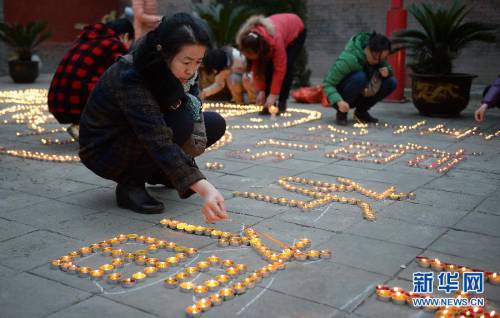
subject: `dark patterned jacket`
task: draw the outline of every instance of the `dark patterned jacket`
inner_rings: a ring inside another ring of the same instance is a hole
[[[71,48],[62,59],[51,82],[48,97],[48,102],[49,110],[56,118],[61,123],[71,123],[78,124],[80,119],[81,112],[84,107],[91,92],[99,78],[104,72],[108,68],[116,61],[117,57],[127,54],[127,50],[113,30],[101,24],[94,24],[96,25],[87,26],[77,39]]]
[[[132,63],[131,55],[126,55],[109,68],[101,77],[90,96],[81,117],[80,126],[80,149],[79,154],[82,161],[88,168],[102,177],[116,181],[120,179],[124,172],[134,167],[137,162],[147,154],[168,178],[171,184],[175,187],[182,199],[195,193],[189,188],[194,182],[205,178],[198,168],[193,158],[185,153],[172,139],[172,130],[165,124],[164,116],[168,116],[169,112],[179,110],[185,106],[184,101],[177,110],[174,105],[159,105],[157,101],[148,88],[144,80],[138,73]],[[166,72],[172,91],[170,96],[178,96],[180,101],[185,94],[181,85],[171,72]],[[190,91],[193,95],[197,95],[197,85]],[[174,88],[181,87],[180,91]]]

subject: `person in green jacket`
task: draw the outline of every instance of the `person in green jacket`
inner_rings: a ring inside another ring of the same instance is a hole
[[[336,120],[338,125],[347,125],[347,115],[350,108],[355,108],[354,117],[359,123],[375,123],[379,120],[369,115],[368,110],[378,102],[388,96],[396,87],[396,81],[392,74],[392,68],[386,60],[391,50],[391,41],[382,34],[362,32],[353,36],[348,42],[344,50],[333,64],[323,82],[323,91],[329,102],[337,111]]]

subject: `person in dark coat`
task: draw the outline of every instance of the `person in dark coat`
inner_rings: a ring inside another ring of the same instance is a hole
[[[162,184],[175,188],[181,198],[186,198],[197,192],[204,201],[202,212],[209,223],[227,218],[223,197],[213,185],[208,182],[197,166],[194,157],[199,155],[224,135],[226,126],[223,118],[215,112],[201,112],[201,102],[197,96],[199,92],[197,70],[210,43],[208,33],[198,19],[186,13],[178,13],[168,19],[164,18],[157,28],[141,38],[132,54],[122,57],[104,73],[96,85],[83,112],[80,123],[80,148],[79,155],[83,164],[99,176],[117,182],[116,197],[118,206],[141,213],[161,213],[164,207],[163,203],[156,200],[146,191],[145,184]]]
[[[500,107],[500,75],[492,84],[487,87],[483,93],[483,98],[480,106],[475,112],[474,117],[477,122],[482,122],[485,118],[485,114],[487,109],[495,107]]]

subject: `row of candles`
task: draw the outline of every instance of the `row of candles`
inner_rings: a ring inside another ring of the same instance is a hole
[[[334,195],[330,194],[332,192],[355,191],[367,197],[377,200],[382,200],[387,198],[393,200],[399,200],[416,197],[413,193],[395,193],[396,190],[394,186],[389,187],[384,191],[380,193],[374,191],[366,188],[350,179],[346,178],[338,177],[337,180],[340,184],[334,184],[322,181],[319,181],[307,178],[281,176],[278,181],[278,185],[287,191],[294,192],[307,196],[313,197],[313,200],[307,201],[292,199],[285,197],[279,197],[251,192],[243,192],[237,191],[232,194],[236,197],[248,198],[280,205],[294,207],[300,207],[302,211],[307,212],[316,207],[332,202],[356,205],[362,210],[363,217],[369,220],[375,220],[375,215],[371,206],[366,202],[357,198]],[[311,187],[310,189],[293,184],[291,183],[307,185]]]
[[[219,170],[224,168],[224,164],[219,162],[207,162],[205,165],[206,168],[208,169],[215,170]]]
[[[270,157],[273,158],[273,161],[281,161],[293,158],[293,154],[289,153],[282,152],[276,151],[266,151],[253,153],[251,149],[248,148],[246,149],[232,151],[228,151],[225,155],[230,158],[233,158],[249,160],[256,160]]]
[[[307,130],[310,132],[314,132],[318,131],[327,130],[340,135],[344,135],[361,136],[366,135],[368,134],[368,130],[364,128],[360,128],[356,131],[352,131],[350,132],[344,129],[340,129],[332,125],[326,125],[328,126],[321,125],[317,125],[319,126],[309,127]],[[358,125],[354,128],[359,127]]]
[[[320,112],[311,110],[295,108],[290,108],[286,110],[293,115],[303,115],[299,119],[287,120],[279,122],[275,122],[268,124],[239,124],[229,125],[228,129],[272,129],[287,128],[295,126],[309,122],[321,119],[322,115]]]
[[[375,290],[376,296],[378,300],[385,302],[391,301],[392,302],[399,305],[407,305],[415,309],[423,309],[429,312],[435,312],[435,318],[497,318],[500,316],[493,310],[489,311],[485,311],[483,307],[470,307],[466,308],[462,307],[440,307],[436,306],[416,307],[413,302],[413,299],[418,298],[424,298],[428,299],[432,298],[432,295],[409,292],[400,287],[390,287],[386,285],[378,285]],[[470,298],[469,294],[459,291],[455,295],[456,298]]]
[[[315,144],[302,144],[294,142],[289,142],[289,141],[270,138],[271,139],[262,140],[257,142],[256,145],[258,147],[268,146],[285,148],[297,150],[302,150],[306,151],[315,150],[319,149],[319,145]]]
[[[218,292],[196,301],[185,309],[186,315],[190,317],[198,317],[209,309],[246,292],[253,287],[264,278],[280,270],[284,270],[287,262],[294,260],[299,261],[323,259],[331,259],[331,250],[307,250],[311,243],[309,239],[305,238],[298,240],[293,247],[283,246],[284,250],[276,251],[269,248],[262,240],[258,232],[250,227],[245,227],[242,235],[223,231],[212,228],[190,224],[170,219],[162,219],[159,225],[178,231],[182,231],[191,234],[209,236],[218,240],[218,246],[222,247],[231,246],[249,245],[269,263],[251,273],[239,282],[234,283],[229,287],[221,288]],[[196,285],[191,282],[181,282],[178,287],[184,292],[192,292],[197,296],[206,296],[207,292],[216,290],[217,287],[229,284],[229,280],[247,272],[246,264],[236,264],[231,260],[222,261],[216,256],[209,256],[206,261],[211,265],[221,264],[225,270],[225,274],[219,275],[214,279],[207,280],[201,285]],[[176,288],[177,277],[170,277],[164,281],[165,285],[170,288]],[[284,244],[278,241],[276,243]]]
[[[500,275],[496,272],[492,272],[486,271],[479,269],[474,269],[464,266],[447,262],[443,262],[437,258],[432,259],[424,256],[417,256],[416,261],[419,266],[425,268],[430,268],[435,271],[444,271],[464,273],[465,272],[483,272],[485,275],[485,281],[486,281],[494,285],[500,285]]]

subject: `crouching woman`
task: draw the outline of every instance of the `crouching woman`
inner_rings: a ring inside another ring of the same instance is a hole
[[[85,166],[101,177],[117,182],[116,197],[118,206],[141,213],[161,213],[165,205],[149,195],[145,187],[145,183],[166,185],[175,188],[181,198],[186,198],[197,192],[204,201],[202,211],[206,222],[212,223],[227,218],[223,197],[215,187],[207,181],[193,159],[223,136],[225,131],[225,121],[218,113],[202,112],[198,96],[197,70],[210,43],[207,32],[197,18],[185,13],[180,13],[163,20],[156,29],[148,33],[138,44],[134,52],[121,58],[104,73],[93,90],[81,118],[80,127],[80,158]]]

